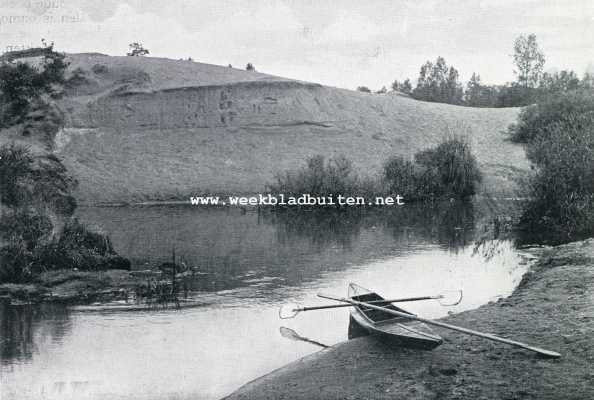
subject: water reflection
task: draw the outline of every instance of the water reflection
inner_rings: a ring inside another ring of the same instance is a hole
[[[0,349],[0,361],[4,363],[11,360],[27,360],[38,350],[36,346],[40,343],[52,343],[65,335],[71,327],[67,309],[61,305],[52,304],[11,306],[6,303],[0,302],[0,330],[1,334]]]
[[[353,249],[353,242],[359,239],[362,229],[374,229],[380,227],[390,234],[396,243],[404,244],[413,243],[435,243],[445,249],[455,252],[473,241],[475,233],[475,215],[473,202],[446,201],[442,202],[385,209],[363,209],[355,208],[338,210],[312,209],[269,211],[263,211],[261,220],[275,227],[279,244],[293,243],[297,239],[306,238],[315,250],[320,251],[329,246],[337,245],[346,250]]]

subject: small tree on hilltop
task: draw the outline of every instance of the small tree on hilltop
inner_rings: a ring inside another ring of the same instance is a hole
[[[148,54],[149,54],[149,50],[143,47],[142,43],[136,42],[132,42],[134,43],[129,44],[130,51],[127,54],[127,56],[144,56]]]
[[[356,90],[360,92],[371,93],[371,91],[368,87],[364,86],[358,86]]]
[[[246,70],[249,71],[255,71],[255,68],[253,64],[252,63],[248,63],[246,66]]]
[[[526,36],[522,35],[517,38],[514,43],[514,52],[513,57],[514,63],[517,69],[514,72],[517,76],[518,83],[525,88],[534,88],[538,83],[542,73],[545,62],[545,57],[538,45],[536,39],[536,35],[532,34]]]

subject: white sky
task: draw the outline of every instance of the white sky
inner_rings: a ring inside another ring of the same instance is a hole
[[[10,46],[37,46],[42,37],[55,42],[57,50],[71,52],[98,52],[114,55],[124,55],[130,42],[141,41],[154,57],[191,58],[197,61],[240,67],[251,61],[260,72],[348,88],[365,85],[377,90],[395,79],[416,78],[421,64],[440,55],[457,68],[466,81],[474,70],[489,84],[514,80],[511,56],[514,38],[523,33],[534,33],[547,58],[546,69],[572,69],[581,74],[588,68],[594,70],[594,0],[553,1],[549,0],[340,0],[169,0],[0,0],[0,52]]]

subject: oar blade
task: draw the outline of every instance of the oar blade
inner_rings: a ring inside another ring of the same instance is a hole
[[[279,329],[281,336],[282,336],[291,340],[297,341],[301,341],[302,337],[299,335],[293,330],[289,328],[285,327],[280,327]]]
[[[290,319],[294,318],[299,312],[300,308],[298,304],[291,303],[293,304],[286,304],[280,307],[279,312],[279,318],[282,319]]]
[[[447,290],[438,295],[436,299],[440,305],[445,306],[455,306],[461,303],[463,296],[462,290]]]
[[[302,336],[298,334],[298,333],[291,329],[286,327],[280,327],[279,330],[281,335],[286,338],[296,341],[300,341],[316,345],[323,348],[327,348],[331,346],[329,346],[311,339]]]

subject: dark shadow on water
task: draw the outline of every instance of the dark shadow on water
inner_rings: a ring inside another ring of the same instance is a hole
[[[262,213],[265,222],[275,227],[279,244],[288,243],[305,238],[319,251],[330,246],[339,246],[345,250],[350,250],[361,235],[363,230],[382,228],[391,235],[398,244],[416,243],[437,244],[442,248],[455,252],[472,243],[475,233],[475,215],[473,202],[454,202],[446,201],[441,202],[408,205],[397,207],[364,209],[360,208],[342,209],[323,209],[267,210]]]
[[[72,330],[68,310],[64,305],[54,304],[23,305],[17,306],[4,304],[0,304],[0,361],[4,362],[14,360],[28,360],[37,352],[36,343],[57,342]]]
[[[329,246],[337,245],[346,250],[351,249],[353,241],[357,240],[365,223],[366,213],[360,209],[318,209],[303,209],[263,210],[262,217],[264,222],[275,227],[278,243],[283,245],[291,243],[297,238],[306,238],[315,250],[320,251]]]

